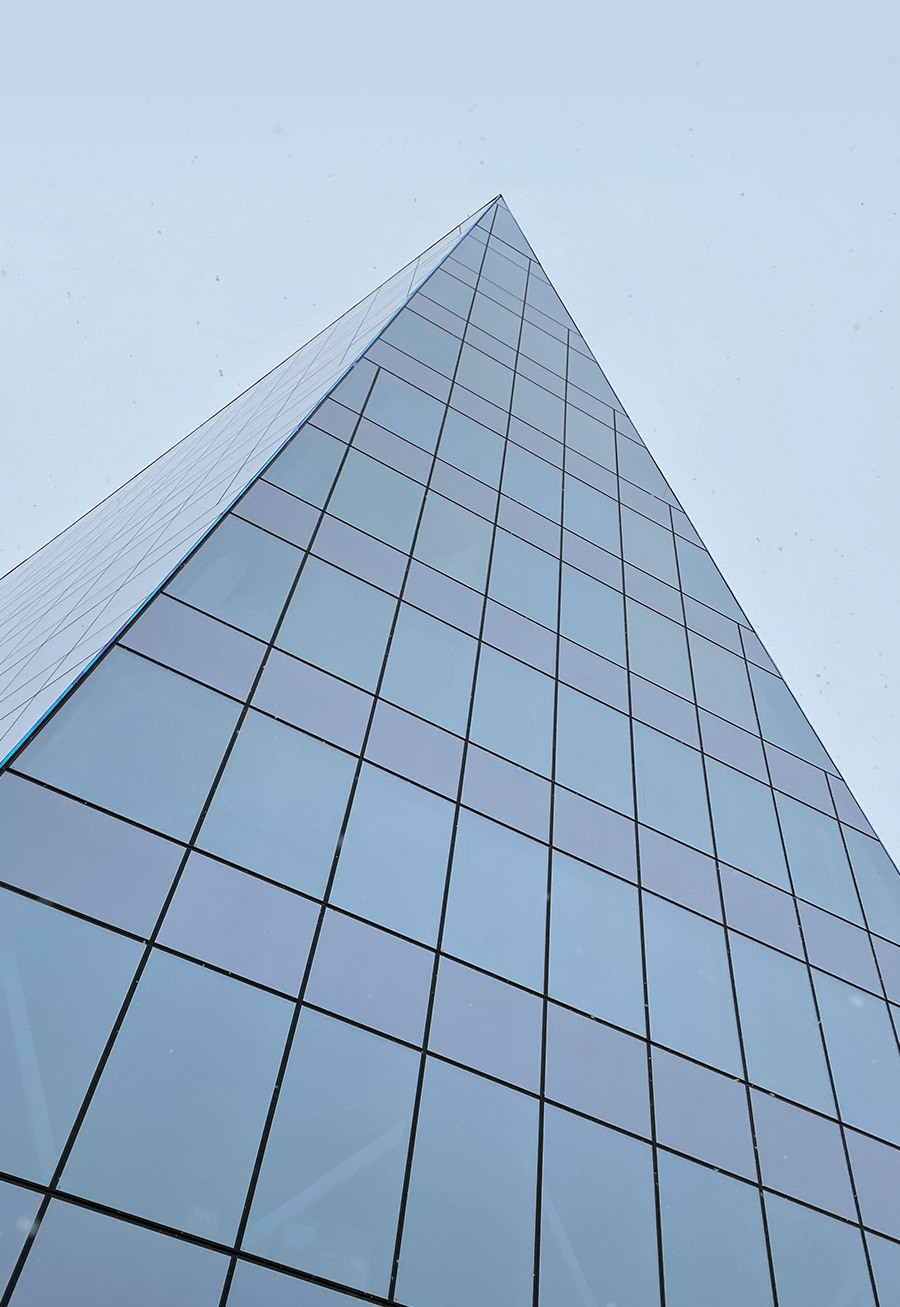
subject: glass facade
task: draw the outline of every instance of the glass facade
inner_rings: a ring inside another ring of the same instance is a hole
[[[900,1294],[900,877],[725,584],[501,198],[433,258],[424,280],[338,383],[284,413],[292,437],[271,462],[257,450],[256,478],[153,595],[131,602],[133,618],[0,773],[0,1081],[0,1272],[12,1307],[130,1302],[198,1307],[349,1307],[362,1302],[427,1307],[891,1307]],[[62,627],[67,619],[53,590],[30,600]],[[182,494],[162,478],[153,494]]]

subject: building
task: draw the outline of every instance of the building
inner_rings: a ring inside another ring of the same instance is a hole
[[[881,1307],[900,1301],[900,1061],[893,1004],[900,1001],[900,879],[632,425],[502,199],[497,199],[0,584],[8,626],[0,700],[11,753],[0,781],[3,865],[0,1146],[3,1303],[218,1307],[350,1307],[360,1301],[426,1307]]]

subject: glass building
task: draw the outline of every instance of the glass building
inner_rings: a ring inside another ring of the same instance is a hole
[[[0,1282],[12,1307],[355,1307],[891,1307],[900,1294],[900,878],[665,481],[503,201],[497,198],[0,583],[0,723],[9,753],[0,778]]]

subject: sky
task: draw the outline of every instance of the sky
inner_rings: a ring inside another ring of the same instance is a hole
[[[7,50],[0,107],[0,572],[20,561],[494,194],[501,191],[647,443],[889,850],[900,858],[899,532],[895,503],[900,457],[900,10],[885,3],[714,5],[607,5],[566,0],[532,9],[498,3],[331,5],[317,13],[278,1],[125,5],[34,5],[4,19]]]

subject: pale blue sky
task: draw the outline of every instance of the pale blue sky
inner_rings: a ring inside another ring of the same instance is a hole
[[[0,375],[4,477],[0,486],[0,571],[12,565],[216,409],[479,204],[501,189],[652,450],[888,847],[900,853],[900,707],[897,514],[900,324],[900,23],[895,6],[752,5],[736,15],[719,4],[600,6],[567,0],[541,9],[467,3],[438,11],[414,4],[328,6],[317,16],[285,3],[174,5],[165,0],[141,13],[119,5],[41,6],[12,15],[3,87],[0,225]]]

